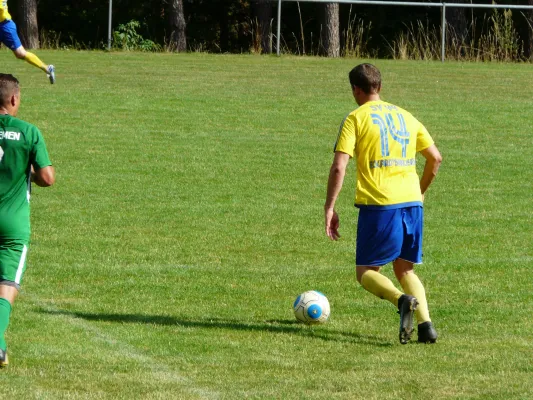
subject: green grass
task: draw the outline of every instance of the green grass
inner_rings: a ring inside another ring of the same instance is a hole
[[[23,102],[18,116],[41,127],[57,170],[57,184],[49,189],[34,188],[32,200],[33,239],[23,289],[15,306],[7,337],[12,365],[0,374],[3,396],[31,399],[525,399],[533,395],[531,268],[533,264],[531,196],[531,169],[533,89],[530,65],[374,61],[383,70],[383,98],[411,110],[430,130],[445,159],[440,173],[426,198],[425,263],[416,269],[426,285],[433,319],[441,336],[438,345],[398,344],[395,308],[364,291],[355,281],[353,260],[356,213],[353,207],[354,173],[352,165],[338,203],[342,240],[331,243],[323,232],[323,206],[327,177],[339,123],[355,106],[347,81],[347,73],[358,61],[315,58],[38,51],[45,61],[56,64],[58,85],[50,86],[43,73],[1,51],[4,72],[13,72],[22,82]],[[295,324],[290,306],[297,294],[310,289],[322,290],[330,300],[332,312],[330,322],[317,328]]]

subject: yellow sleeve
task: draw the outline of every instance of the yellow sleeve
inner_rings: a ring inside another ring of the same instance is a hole
[[[417,137],[416,150],[418,152],[423,150],[429,147],[435,143],[427,130],[424,126],[424,125],[420,123],[420,126],[417,133]]]
[[[2,22],[6,20],[11,20],[11,16],[8,11],[7,0],[0,0],[0,22]]]
[[[338,136],[334,148],[334,152],[339,151],[347,154],[353,157],[355,148],[356,138],[356,130],[355,117],[350,113],[344,120],[340,127]]]

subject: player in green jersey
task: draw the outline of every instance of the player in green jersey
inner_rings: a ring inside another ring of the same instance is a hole
[[[43,136],[37,127],[21,120],[16,118],[21,98],[19,82],[13,75],[0,73],[0,368],[8,365],[7,348],[4,335],[8,326],[12,307],[19,290],[25,268],[30,236],[30,196],[31,182],[43,187],[50,186],[55,183],[55,170],[51,164]]]

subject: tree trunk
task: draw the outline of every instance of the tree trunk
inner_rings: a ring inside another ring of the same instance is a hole
[[[527,34],[524,39],[524,56],[533,61],[533,10],[525,10],[525,14],[527,21]],[[527,5],[533,5],[533,0],[528,0]]]
[[[324,54],[328,57],[340,57],[340,44],[339,21],[339,3],[326,3],[324,11],[323,36],[323,40]]]
[[[254,5],[254,12],[256,19],[257,24],[258,42],[261,48],[261,52],[266,54],[271,53],[272,49],[271,44],[271,36],[272,2],[269,0],[255,0]]]
[[[219,29],[219,48],[221,53],[229,52],[231,47],[230,44],[230,19],[228,15],[229,11],[226,1],[216,1],[214,5],[214,12],[218,13]]]
[[[169,0],[169,13],[170,33],[169,46],[171,50],[177,52],[183,52],[187,50],[186,35],[186,23],[184,15],[183,0]]]
[[[18,30],[21,41],[24,47],[28,49],[36,49],[40,47],[39,43],[39,39],[37,15],[37,0],[19,0],[19,9],[20,19],[18,22]]]
[[[460,44],[467,43],[470,38],[469,23],[468,25],[467,14],[467,8],[450,7],[446,9],[446,18],[448,25],[451,30],[456,36]],[[447,3],[470,3],[470,0],[448,0]]]

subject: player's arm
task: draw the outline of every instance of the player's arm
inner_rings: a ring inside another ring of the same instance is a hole
[[[420,154],[424,157],[426,161],[422,177],[420,181],[420,185],[422,196],[425,193],[435,178],[442,161],[442,157],[439,151],[436,146],[433,144],[425,149],[420,151]]]
[[[339,219],[337,214],[334,209],[335,203],[339,193],[340,193],[343,183],[347,165],[351,156],[343,152],[337,151],[336,150],[333,162],[330,169],[328,181],[326,201],[324,206],[325,216],[325,228],[327,236],[336,241],[340,236],[338,232],[339,224]]]
[[[44,187],[52,186],[55,182],[55,170],[53,166],[48,166],[41,168],[35,168],[32,164],[31,171],[31,178],[32,182],[33,182],[39,186]]]

